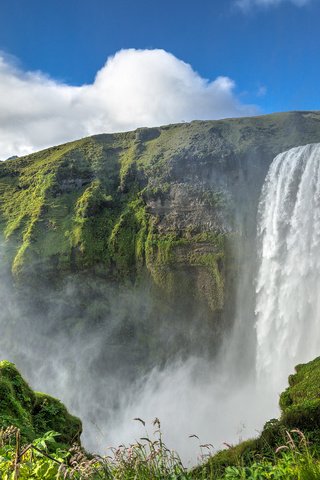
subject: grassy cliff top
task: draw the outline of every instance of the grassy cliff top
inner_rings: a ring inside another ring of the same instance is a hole
[[[152,128],[140,128],[131,132],[97,135],[47,149],[27,156],[15,158],[0,163],[0,177],[7,177],[23,176],[27,182],[33,175],[56,173],[55,168],[59,167],[59,173],[62,178],[65,173],[76,177],[80,172],[85,180],[93,176],[98,177],[111,188],[113,181],[123,186],[130,167],[135,166],[138,171],[144,171],[150,183],[167,179],[180,179],[187,174],[192,174],[192,164],[196,163],[201,177],[203,167],[211,163],[211,166],[228,166],[226,161],[232,155],[242,156],[269,150],[271,157],[282,151],[295,146],[319,141],[320,112],[311,111],[309,112],[288,112],[252,117],[207,121],[198,121]]]
[[[320,356],[309,363],[296,365],[296,373],[289,376],[289,386],[285,392],[283,392],[280,398],[280,405],[284,413],[289,406],[296,406],[312,401],[320,401]]]

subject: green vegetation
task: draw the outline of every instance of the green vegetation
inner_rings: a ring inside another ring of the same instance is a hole
[[[290,376],[290,386],[281,396],[282,415],[279,421],[273,420],[267,423],[260,437],[226,449],[207,459],[206,448],[210,452],[210,445],[200,445],[203,461],[201,465],[192,470],[187,470],[176,453],[168,449],[163,441],[159,419],[153,422],[154,433],[152,439],[146,430],[144,437],[134,444],[111,449],[110,455],[103,457],[86,453],[79,445],[74,445],[70,448],[61,448],[61,434],[52,429],[59,426],[61,432],[62,423],[54,423],[53,419],[61,413],[61,404],[53,403],[38,422],[37,433],[41,431],[44,426],[41,422],[45,417],[45,426],[51,429],[39,437],[34,436],[34,422],[28,413],[32,407],[36,396],[23,380],[13,365],[8,362],[1,362],[1,411],[6,412],[1,420],[0,441],[0,479],[11,479],[71,479],[148,480],[152,479],[167,480],[314,480],[320,479],[320,450],[319,435],[315,437],[315,431],[319,429],[317,418],[313,417],[314,409],[311,403],[319,397],[320,357],[311,362],[297,367],[297,374]],[[292,417],[285,417],[293,405],[304,405],[304,409],[299,410],[301,419],[296,411],[294,419],[304,425],[304,433],[298,428],[290,428],[285,422],[292,421]],[[13,426],[6,427],[6,423],[11,419]],[[277,435],[270,434],[274,429],[277,425]],[[139,422],[145,427],[145,422],[137,417]],[[46,396],[41,395],[40,403]],[[308,410],[312,418],[308,418]]]
[[[57,449],[54,453],[50,449],[50,444],[54,442],[55,432],[49,432],[44,436],[36,440],[27,446],[22,446],[19,442],[19,431],[13,427],[0,431],[0,474],[2,480],[13,480],[17,479],[24,480],[84,479],[129,480],[149,480],[154,479],[187,480],[192,478],[189,473],[185,470],[176,454],[168,450],[162,442],[160,433],[158,440],[141,439],[147,444],[138,443],[126,448],[122,446],[116,449],[112,449],[110,456],[104,457],[89,455],[79,446],[75,446],[68,450]]]
[[[194,301],[204,299],[207,305],[213,310],[222,310],[224,303],[224,272],[223,267],[224,263],[226,235],[221,234],[205,233],[192,235],[189,231],[184,239],[173,233],[162,235],[149,231],[146,243],[146,262],[156,284],[170,295],[173,299],[188,297]],[[186,275],[189,268],[189,272],[196,271],[196,275]]]
[[[286,391],[281,394],[280,399],[280,405],[282,412],[280,423],[292,428],[298,428],[304,431],[308,432],[308,439],[315,442],[320,441],[320,356],[311,362],[296,366],[296,373],[289,377],[289,386]]]
[[[59,448],[52,449],[52,445],[56,445],[55,438],[58,434],[51,431],[27,445],[20,444],[19,430],[13,427],[0,431],[0,475],[3,480],[21,480],[38,479],[55,480],[59,479],[118,480],[237,480],[318,480],[320,476],[320,463],[319,456],[309,447],[303,434],[299,431],[287,432],[288,441],[276,449],[271,458],[258,457],[246,465],[239,459],[235,459],[235,464],[225,468],[223,474],[218,474],[207,466],[203,465],[194,470],[187,470],[176,453],[169,450],[163,442],[160,430],[156,440],[151,440],[147,437],[142,437],[140,441],[127,447],[123,446],[113,449],[108,456],[103,457],[86,453],[80,446],[74,446],[68,450]],[[293,438],[294,433],[297,437],[296,443]]]
[[[7,361],[0,361],[0,428],[4,429],[8,427],[13,426],[19,429],[23,440],[29,442],[51,430],[58,431],[60,436],[56,441],[62,445],[70,445],[79,440],[82,428],[81,423],[79,419],[69,414],[64,405],[58,400],[48,395],[38,392],[34,392],[24,380],[13,364]]]

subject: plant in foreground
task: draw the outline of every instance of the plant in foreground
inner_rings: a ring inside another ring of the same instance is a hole
[[[56,432],[50,432],[28,445],[21,445],[19,429],[13,427],[0,431],[0,480],[38,480],[42,479],[47,480],[59,479],[69,480],[85,479],[96,480],[100,479],[111,480],[191,480],[192,476],[184,467],[178,455],[164,444],[160,427],[160,421],[156,418],[152,424],[156,428],[153,439],[149,438],[148,432],[135,443],[128,446],[121,445],[117,448],[110,449],[110,455],[105,457],[87,454],[79,445],[75,445],[69,450],[56,449],[53,454],[48,448],[49,444],[55,442]],[[145,427],[145,422],[140,419],[135,419],[142,422]]]
[[[117,448],[112,448],[108,456],[91,455],[84,451],[79,445],[74,445],[70,450],[64,450],[58,447],[56,442],[57,432],[49,432],[29,445],[22,445],[19,428],[11,427],[0,431],[0,480],[7,480],[163,480],[320,480],[320,464],[316,451],[312,449],[303,433],[297,429],[286,432],[287,441],[276,449],[272,457],[266,456],[257,456],[247,463],[241,465],[241,458],[236,465],[226,467],[223,473],[219,475],[207,469],[205,464],[201,465],[194,471],[187,471],[176,453],[166,447],[163,441],[159,420],[155,419],[153,423],[155,430],[151,439],[148,432],[136,442],[127,446],[121,445]],[[201,445],[202,453],[204,448],[211,447],[208,445]],[[137,419],[145,428],[145,421]]]
[[[297,429],[286,432],[287,440],[285,444],[278,447],[275,451],[274,459],[259,459],[246,466],[231,466],[227,467],[222,478],[224,480],[320,480],[320,463],[314,454],[304,434]]]

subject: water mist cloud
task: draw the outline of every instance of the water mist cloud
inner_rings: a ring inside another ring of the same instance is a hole
[[[130,49],[120,51],[110,58],[97,74],[92,84],[80,86],[71,86],[51,79],[41,72],[24,72],[4,55],[0,55],[0,158],[4,159],[11,155],[21,155],[49,146],[92,134],[128,130],[143,126],[153,126],[197,119],[213,119],[246,115],[258,113],[257,107],[241,103],[234,92],[235,84],[229,77],[219,76],[213,82],[203,78],[189,65],[164,50],[140,50]]]
[[[72,413],[78,415],[83,421],[82,443],[88,450],[106,454],[108,446],[131,443],[146,435],[140,423],[132,421],[137,416],[147,421],[148,433],[153,433],[152,421],[156,417],[160,418],[166,444],[179,452],[185,464],[196,464],[200,446],[195,438],[188,438],[192,434],[198,435],[201,443],[212,443],[217,450],[223,447],[223,442],[234,443],[243,438],[254,435],[267,419],[275,416],[276,405],[270,404],[270,396],[262,389],[257,390],[254,381],[254,363],[250,369],[241,363],[244,357],[240,324],[236,322],[233,332],[227,329],[220,350],[209,355],[196,349],[201,337],[194,330],[194,324],[199,328],[200,315],[189,328],[184,317],[175,317],[167,310],[154,321],[154,307],[146,285],[136,288],[123,287],[119,290],[102,280],[96,280],[92,289],[92,279],[71,276],[55,289],[51,284],[44,285],[40,294],[31,290],[15,291],[10,276],[0,272],[0,302],[3,308],[0,313],[0,358],[12,360],[34,389],[44,391],[62,400]],[[177,354],[164,362],[159,353],[173,338]],[[192,350],[188,355],[182,350],[181,335],[192,336]],[[136,333],[129,337],[119,335],[130,321],[135,323]],[[213,330],[202,324],[208,339],[212,338]],[[140,344],[145,335],[152,339],[151,345]],[[253,326],[240,321],[243,328]],[[0,241],[0,257],[3,248]],[[246,342],[246,351],[251,348]],[[42,302],[34,301],[40,297]]]
[[[186,360],[169,365],[163,370],[156,369],[147,376],[139,388],[133,391],[122,405],[118,416],[104,428],[107,434],[103,443],[108,439],[112,445],[128,444],[146,435],[140,424],[132,421],[133,417],[143,416],[149,436],[153,433],[152,420],[159,417],[165,442],[169,448],[178,450],[185,465],[196,464],[199,460],[200,449],[199,444],[211,443],[214,451],[224,449],[224,443],[235,444],[245,438],[256,436],[266,420],[277,413],[276,406],[271,404],[266,390],[256,388],[255,384],[247,379],[243,382],[237,382],[236,367],[228,370],[224,365],[225,357],[213,363],[203,358],[191,356]],[[189,437],[196,434],[199,440]]]

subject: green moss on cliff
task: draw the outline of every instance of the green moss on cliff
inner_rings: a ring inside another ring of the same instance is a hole
[[[28,439],[35,436],[33,425],[31,412],[35,401],[35,394],[22,378],[14,366],[14,365],[6,361],[0,361],[0,421],[1,427],[6,427],[12,425],[17,426]]]
[[[69,414],[67,410],[59,400],[39,392],[34,392],[24,380],[14,365],[7,361],[0,361],[0,428],[4,428],[13,425],[19,428],[23,437],[27,441],[31,441],[36,438],[41,436],[50,430],[57,431],[60,435],[58,438],[59,443],[70,445],[74,442],[79,440],[82,428],[81,423],[79,419]]]
[[[138,272],[139,268],[144,264],[145,252],[145,245],[148,229],[148,216],[142,199],[138,197],[127,204],[125,209],[121,212],[114,225],[109,240],[109,245],[110,257],[114,264],[117,273],[122,277],[129,277],[133,274]]]
[[[293,146],[320,140],[319,114],[314,112],[293,113],[260,117],[190,123],[109,135],[100,135],[45,150],[28,156],[0,163],[0,233],[5,245],[4,258],[17,280],[43,281],[43,277],[57,282],[60,276],[76,271],[97,270],[111,281],[136,282],[144,268],[161,290],[175,297],[185,292],[192,292],[193,300],[205,303],[213,312],[223,309],[227,269],[226,248],[228,237],[235,229],[233,214],[238,198],[238,192],[246,189],[258,191],[265,172],[274,155]],[[256,177],[260,167],[261,178]]]
[[[156,284],[174,296],[186,296],[195,300],[203,299],[212,310],[221,310],[224,305],[224,273],[223,269],[225,250],[225,236],[219,233],[205,232],[193,236],[187,231],[184,237],[178,237],[175,233],[160,235],[149,230],[146,245],[146,253],[147,263]]]

